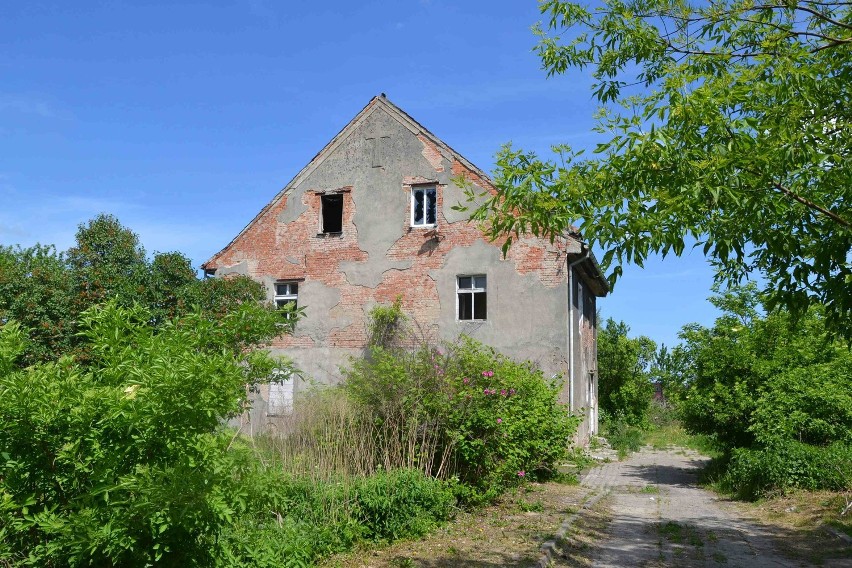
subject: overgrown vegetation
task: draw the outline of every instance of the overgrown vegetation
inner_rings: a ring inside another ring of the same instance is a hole
[[[323,476],[304,476],[276,454],[257,447],[225,426],[226,421],[245,409],[247,387],[268,379],[272,369],[285,363],[270,359],[264,351],[245,349],[277,335],[286,314],[246,301],[215,320],[199,310],[154,326],[150,310],[142,306],[122,307],[115,300],[83,312],[80,323],[82,359],[68,356],[20,369],[16,362],[29,341],[20,323],[8,322],[0,328],[0,500],[0,565],[19,566],[306,566],[319,556],[346,549],[359,540],[389,540],[420,535],[451,516],[456,500],[450,484],[410,468],[382,469],[371,463],[371,471],[342,478],[336,463],[328,464]],[[352,440],[338,436],[337,442],[348,447]]]
[[[797,321],[784,311],[764,312],[755,287],[746,287],[720,295],[710,300],[724,312],[711,328],[690,325],[682,331],[687,364],[682,368],[680,384],[669,391],[669,395],[677,399],[680,415],[689,431],[710,436],[725,454],[720,467],[723,485],[742,497],[753,498],[769,491],[797,488],[814,489],[852,490],[852,354],[847,344],[835,340],[826,330],[822,313],[815,307]]]
[[[628,336],[630,328],[624,323],[608,318],[598,332],[598,347],[599,401],[601,420],[601,433],[622,458],[628,454],[639,450],[649,426],[649,412],[652,404],[654,371],[657,354],[656,344],[644,335],[634,339]]]
[[[541,372],[527,364],[517,363],[468,338],[462,338],[459,342],[438,348],[425,346],[410,351],[375,348],[368,359],[355,361],[347,376],[346,389],[351,398],[367,410],[377,426],[373,433],[379,455],[394,465],[417,467],[429,475],[455,480],[458,494],[464,502],[478,502],[490,499],[524,479],[542,479],[554,474],[558,463],[567,458],[567,443],[579,422],[558,399],[560,384],[545,379]]]
[[[226,422],[247,409],[247,392],[288,362],[271,360],[259,346],[292,327],[295,318],[262,302],[263,289],[249,279],[195,281],[186,259],[176,252],[147,261],[136,237],[111,217],[100,217],[81,229],[77,245],[66,257],[48,246],[0,251],[0,566],[303,566],[362,541],[385,541],[422,535],[454,515],[458,502],[480,503],[525,480],[549,477],[567,454],[567,444],[578,422],[557,400],[558,387],[529,366],[511,361],[470,340],[438,349],[429,346],[405,351],[406,320],[398,304],[376,308],[372,329],[380,336],[367,359],[354,361],[346,387],[315,392],[302,402],[281,435],[251,440],[228,428]]]
[[[27,329],[29,339],[16,363],[22,367],[38,362],[54,361],[64,355],[85,356],[81,346],[85,339],[79,335],[81,316],[86,310],[109,299],[125,307],[142,305],[147,308],[151,322],[155,327],[199,309],[209,318],[222,318],[236,305],[246,302],[261,303],[266,297],[264,287],[247,277],[199,280],[187,257],[178,252],[158,253],[148,260],[136,234],[109,215],[100,215],[78,227],[75,245],[66,252],[59,252],[52,246],[37,245],[27,248],[0,246],[0,321],[15,320]],[[280,322],[282,331],[289,329],[296,320],[292,318]]]
[[[680,334],[685,343],[669,350],[664,347],[654,352],[653,341],[627,338],[628,327],[609,320],[599,334],[601,401],[604,435],[621,455],[637,450],[644,443],[660,446],[677,439],[679,444],[698,449],[716,458],[709,471],[723,489],[750,500],[772,492],[796,489],[845,491],[852,493],[852,350],[826,327],[821,309],[813,308],[798,318],[783,310],[767,311],[754,284],[715,295],[710,301],[723,312],[712,327],[687,325]],[[650,389],[653,380],[662,385],[665,401],[651,405]],[[609,388],[602,387],[608,377]]]

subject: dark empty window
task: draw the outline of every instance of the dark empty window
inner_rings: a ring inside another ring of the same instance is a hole
[[[425,188],[412,188],[412,226],[431,226],[436,224],[436,187],[429,187]]]
[[[460,321],[471,320],[485,320],[487,312],[487,284],[485,275],[476,275],[474,276],[458,276],[457,281],[458,313],[458,318]]]
[[[321,195],[322,233],[338,233],[342,232],[343,205],[343,194]]]

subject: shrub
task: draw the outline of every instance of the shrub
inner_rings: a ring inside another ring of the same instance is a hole
[[[247,442],[237,440],[235,444],[237,453],[245,457],[235,470],[241,473],[233,488],[234,513],[232,522],[223,525],[217,539],[215,555],[217,566],[248,567],[310,566],[320,557],[347,550],[359,540],[388,541],[419,536],[450,518],[455,501],[447,483],[425,476],[417,470],[398,470],[332,481],[291,475],[281,469],[277,463],[256,459]]]
[[[554,474],[556,463],[566,458],[568,442],[579,422],[558,399],[561,384],[546,379],[528,363],[517,363],[467,337],[448,346],[443,350],[426,347],[410,352],[375,350],[369,359],[355,362],[347,377],[346,388],[353,398],[370,409],[378,427],[379,446],[408,448],[403,453],[411,464],[430,475],[458,479],[457,491],[462,500],[473,501],[492,498],[524,478],[541,478]]]
[[[838,347],[838,357],[830,362],[794,368],[776,375],[767,381],[762,394],[755,404],[751,429],[759,443],[768,443],[776,439],[789,439],[821,446],[840,440],[852,445],[852,353],[846,347]]]
[[[643,429],[637,426],[632,425],[622,421],[610,421],[605,422],[602,429],[602,433],[609,443],[611,447],[618,452],[619,458],[623,458],[631,453],[639,450],[643,446],[645,433]]]
[[[419,470],[399,469],[388,472],[382,472],[364,479],[355,486],[357,520],[364,525],[364,537],[375,540],[392,540],[422,536],[441,522],[449,519],[455,502],[453,494],[443,482],[425,476]]]
[[[656,344],[644,335],[634,339],[628,337],[629,327],[624,323],[608,318],[598,334],[598,347],[599,395],[601,412],[608,420],[619,422],[632,426],[642,426],[646,424],[648,409],[652,399],[653,391],[650,372],[653,361],[656,355]]]
[[[370,310],[368,321],[368,346],[375,348],[391,348],[396,347],[400,339],[405,333],[407,318],[401,309],[401,297],[397,297],[393,304],[389,306],[377,305]]]
[[[234,480],[239,468],[231,444],[233,436],[223,430],[222,423],[242,410],[247,385],[267,376],[274,362],[259,352],[243,353],[238,339],[256,336],[264,328],[274,328],[273,314],[249,302],[224,317],[217,326],[197,313],[155,329],[150,324],[150,312],[142,308],[123,308],[114,303],[85,312],[80,323],[88,355],[86,367],[68,357],[20,370],[14,368],[14,360],[21,350],[20,332],[10,323],[0,329],[0,530],[4,535],[1,561],[44,566],[75,564],[139,566],[154,565],[208,566],[219,528],[230,521],[236,509]]]
[[[811,490],[821,489],[836,490],[848,490],[852,488],[852,445],[837,442],[828,446],[820,447],[787,439],[777,441],[761,449],[741,448],[734,449],[725,475],[722,482],[741,498],[754,499],[770,491],[784,491],[796,488]]]

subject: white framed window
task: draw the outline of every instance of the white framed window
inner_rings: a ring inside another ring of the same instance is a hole
[[[485,275],[465,275],[457,277],[457,313],[459,321],[466,321],[487,320],[487,279]]]
[[[293,309],[297,308],[298,300],[298,282],[277,282],[275,285],[275,289],[274,300],[276,307],[281,308],[289,304],[292,304],[291,308]]]
[[[437,190],[435,186],[427,186],[423,187],[412,187],[411,192],[411,226],[416,227],[431,227],[436,225],[437,219]]]
[[[267,411],[267,416],[282,416],[292,414],[293,410],[294,390],[294,379],[293,375],[289,370],[281,369],[273,369],[272,376],[269,385],[269,393]]]

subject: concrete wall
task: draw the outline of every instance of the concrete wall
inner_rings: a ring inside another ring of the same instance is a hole
[[[571,328],[574,334],[571,349],[573,353],[573,360],[569,359],[569,378],[574,385],[570,394],[572,410],[583,413],[585,419],[578,430],[577,441],[582,444],[587,443],[591,435],[597,435],[598,419],[597,348],[596,298],[575,272],[573,284]],[[573,362],[574,372],[570,373],[570,362]]]
[[[297,392],[311,383],[333,384],[341,380],[339,369],[353,356],[362,355],[366,342],[365,316],[375,304],[389,304],[400,296],[403,311],[422,328],[442,340],[451,340],[464,333],[515,358],[532,360],[548,374],[568,373],[568,300],[566,255],[579,252],[579,243],[571,239],[553,243],[528,237],[515,242],[505,260],[498,244],[486,242],[479,230],[451,206],[463,200],[463,192],[452,180],[460,176],[486,190],[491,185],[446,149],[379,104],[353,124],[336,146],[326,150],[287,193],[265,210],[231,245],[206,264],[222,274],[232,271],[250,275],[266,284],[271,300],[276,280],[300,280],[298,303],[306,310],[293,335],[279,338],[272,346],[272,353],[290,356],[305,376],[294,385]],[[464,322],[457,321],[456,276],[467,274],[485,274],[488,286],[488,312],[486,321]],[[410,226],[410,195],[413,184],[432,183],[437,187],[438,216],[436,229]],[[340,235],[318,235],[322,193],[341,192],[344,201],[343,230]],[[259,392],[256,413],[262,413],[263,395]],[[262,427],[262,420],[251,427]],[[563,398],[568,400],[567,386]]]

